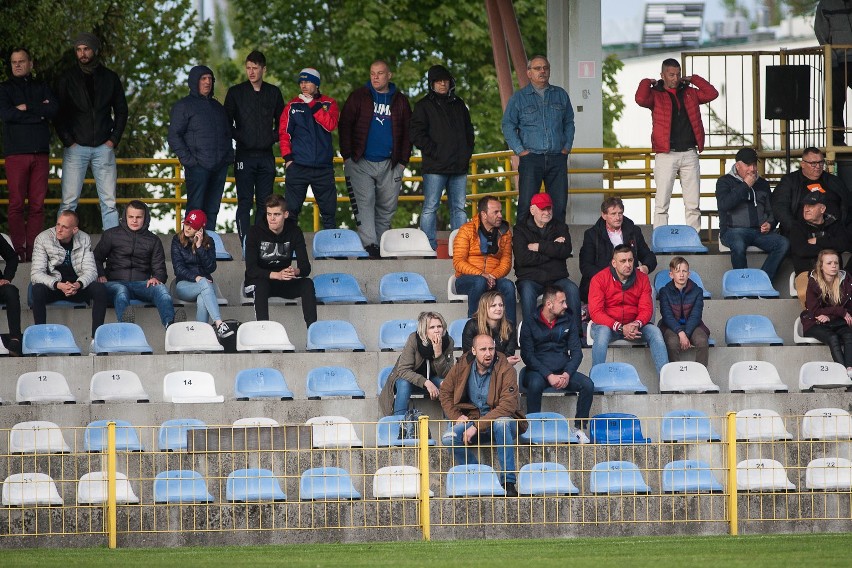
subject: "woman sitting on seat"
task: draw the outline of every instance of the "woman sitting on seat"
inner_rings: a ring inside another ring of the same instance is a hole
[[[852,283],[846,272],[840,269],[840,257],[834,250],[826,249],[819,253],[814,268],[809,277],[805,303],[806,309],[800,314],[804,335],[815,338],[828,346],[834,361],[845,366],[848,374],[852,378]]]
[[[195,302],[197,306],[196,321],[208,322],[208,317],[212,317],[218,338],[230,337],[234,332],[221,318],[218,302],[211,275],[216,269],[216,254],[215,245],[204,229],[207,219],[205,213],[199,209],[187,212],[181,231],[173,237],[171,248],[172,263],[176,282],[175,293],[178,298],[187,302]]]
[[[448,333],[444,317],[438,312],[423,312],[418,316],[417,330],[410,335],[379,396],[379,403],[383,416],[392,415],[405,416],[410,398],[413,393],[427,394],[432,400],[437,400],[440,383],[453,366],[454,361],[453,352],[454,344]]]
[[[494,339],[496,351],[505,354],[510,365],[514,365],[520,361],[520,356],[515,355],[517,347],[517,336],[514,324],[505,317],[505,309],[503,295],[498,291],[492,290],[483,294],[480,298],[477,310],[466,324],[463,330],[462,341],[462,352],[470,351],[474,339],[477,335],[484,334],[490,335]]]

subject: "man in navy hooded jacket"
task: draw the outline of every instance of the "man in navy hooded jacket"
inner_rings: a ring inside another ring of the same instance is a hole
[[[171,109],[168,137],[169,145],[185,169],[187,204],[187,210],[201,209],[207,215],[207,229],[214,230],[223,194],[228,167],[234,156],[231,140],[231,129],[227,114],[222,104],[214,98],[214,77],[211,69],[205,66],[195,66],[190,70],[188,82],[190,94],[177,102]]]

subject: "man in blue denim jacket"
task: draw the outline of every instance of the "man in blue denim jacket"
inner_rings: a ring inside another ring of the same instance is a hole
[[[502,120],[502,131],[510,149],[519,156],[517,220],[522,222],[529,213],[530,200],[544,182],[546,190],[553,200],[554,218],[565,222],[568,186],[567,169],[567,154],[571,151],[575,132],[574,113],[569,96],[564,89],[549,84],[550,64],[544,56],[536,55],[527,63],[527,75],[531,83],[513,94],[507,105]]]

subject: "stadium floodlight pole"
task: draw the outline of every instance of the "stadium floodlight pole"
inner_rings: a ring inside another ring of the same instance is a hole
[[[418,438],[420,481],[420,506],[419,511],[421,527],[424,541],[431,541],[430,530],[430,526],[429,469],[429,417],[422,414],[419,418],[419,434]]]
[[[729,534],[733,536],[738,535],[737,483],[737,473],[736,412],[728,412],[726,418],[727,470],[727,503],[729,526]]]

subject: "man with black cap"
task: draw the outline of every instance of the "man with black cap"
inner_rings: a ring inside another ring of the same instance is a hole
[[[474,132],[468,107],[455,93],[455,81],[446,68],[440,65],[433,65],[428,72],[429,92],[415,104],[410,129],[412,142],[421,149],[424,203],[420,217],[420,227],[428,237],[433,250],[437,249],[436,230],[436,212],[439,206],[442,192],[446,189],[447,193],[451,230],[459,229],[467,220],[466,205],[466,184],[468,168],[474,145]]]
[[[84,32],[79,34],[73,42],[77,64],[66,72],[59,80],[58,95],[60,106],[55,122],[55,129],[64,146],[61,183],[62,189],[62,203],[59,211],[76,210],[87,169],[90,165],[99,197],[103,231],[118,226],[119,219],[115,204],[117,173],[114,148],[119,144],[128,119],[128,108],[123,87],[117,74],[103,66],[99,61],[100,41],[94,34]]]
[[[748,268],[746,253],[748,246],[754,246],[766,252],[768,255],[761,269],[772,279],[775,275],[789,248],[788,239],[774,231],[775,222],[770,203],[770,190],[768,182],[758,174],[757,168],[758,156],[756,150],[749,148],[743,148],[736,153],[736,161],[729,172],[717,180],[716,195],[720,221],[720,242],[731,249],[731,262],[734,269]]]
[[[321,79],[319,71],[313,68],[303,68],[297,79],[301,93],[287,103],[279,121],[279,132],[280,150],[286,166],[285,197],[288,211],[294,220],[298,218],[310,185],[319,208],[322,220],[323,229],[334,229],[336,225],[337,194],[334,177],[333,164],[334,153],[331,134],[337,127],[340,114],[336,101],[319,90]]]

